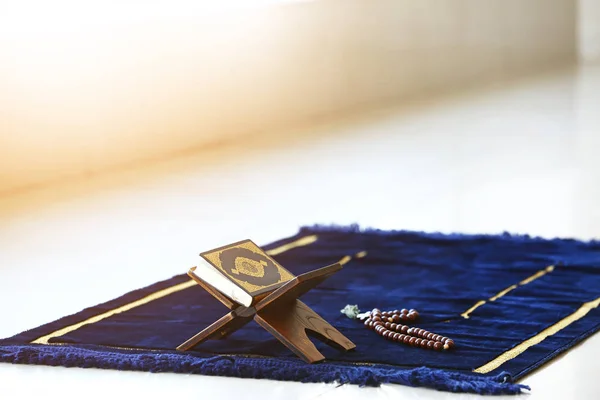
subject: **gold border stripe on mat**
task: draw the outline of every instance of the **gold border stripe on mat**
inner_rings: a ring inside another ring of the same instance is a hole
[[[82,326],[98,322],[113,315],[127,311],[134,308],[148,303],[171,294],[188,288],[197,285],[195,281],[191,280],[158,291],[151,294],[140,299],[122,306],[92,317],[78,323],[63,328],[41,337],[31,342],[35,344],[48,344],[48,341],[52,338],[61,336],[81,328]]]
[[[353,257],[345,255],[347,256],[342,257],[338,262],[339,264],[344,265],[351,261]]]
[[[353,258],[353,256],[349,256],[347,255],[343,257],[337,262],[340,263],[342,265],[344,265],[351,261]],[[365,251],[360,251],[354,255],[354,258],[364,258],[367,254],[367,252]]]
[[[121,313],[161,298],[197,285],[195,281],[191,280],[158,291],[142,298],[122,306],[92,317],[80,322],[63,328],[34,340],[30,343],[37,344],[50,344],[49,340],[55,337],[59,337],[76,330],[86,325],[95,323],[119,313]],[[265,252],[270,255],[277,255],[294,248],[305,246],[314,243],[318,239],[317,235],[309,235]]]
[[[504,289],[487,300],[493,302],[507,294],[518,287],[525,285],[553,271],[555,267],[553,266],[548,266],[516,284],[514,284]],[[487,302],[483,300],[480,300],[473,306],[461,314],[462,318],[469,319],[471,313],[476,309]]]
[[[492,302],[505,295],[519,286],[517,285],[511,285],[511,286],[501,291],[489,299]]]
[[[525,285],[553,271],[554,270],[554,266],[549,266],[542,270],[538,271],[537,273],[525,279],[518,284],[520,285]]]
[[[480,301],[479,301],[474,305],[463,313],[461,315],[463,318],[468,319],[470,314],[471,313],[476,309],[486,303],[487,302],[482,300]]]
[[[299,239],[295,241],[283,245],[270,250],[266,251],[267,254],[272,256],[277,255],[292,249],[295,248],[309,245],[317,241],[318,237],[317,235],[309,235],[311,236],[306,236]]]
[[[475,369],[474,372],[485,374],[494,370],[506,362],[514,358],[533,346],[540,343],[548,337],[553,335],[565,328],[574,322],[584,317],[593,309],[597,308],[600,304],[600,297],[590,302],[584,303],[578,310],[532,337],[526,340],[487,363]]]

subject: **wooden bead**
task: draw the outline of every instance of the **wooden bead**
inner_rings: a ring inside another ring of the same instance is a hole
[[[382,310],[375,308],[368,314],[368,316],[364,322],[365,326],[375,331],[381,336],[389,340],[425,349],[432,349],[438,351],[449,350],[455,347],[454,341],[444,336],[433,333],[421,328],[411,327],[404,323],[415,320],[420,317],[416,309],[408,309],[380,311]]]

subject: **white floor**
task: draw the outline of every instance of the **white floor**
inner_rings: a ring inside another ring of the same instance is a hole
[[[118,175],[102,176],[0,199],[0,337],[6,337],[175,274],[185,272],[195,261],[199,251],[248,237],[262,244],[293,234],[300,225],[317,223],[358,224],[383,228],[472,232],[516,232],[536,235],[585,238],[600,237],[600,137],[600,68],[590,68],[446,100],[376,111],[338,123],[262,137],[144,169],[130,170]],[[310,399],[347,398],[383,398],[455,399],[472,397],[392,385],[371,389],[329,384],[302,384],[169,374],[134,373],[0,364],[0,399],[39,397],[44,399],[115,398],[137,397],[146,399],[222,397]],[[525,379],[534,399],[561,398],[593,399],[600,393],[596,370],[600,353],[600,335],[596,335],[561,358]]]

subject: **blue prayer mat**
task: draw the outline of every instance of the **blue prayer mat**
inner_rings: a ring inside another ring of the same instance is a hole
[[[342,353],[316,340],[317,347],[326,357],[326,361],[307,365],[254,321],[222,340],[210,340],[187,352],[175,351],[177,346],[228,312],[225,307],[184,274],[126,294],[116,299],[0,341],[0,361],[24,364],[186,373],[308,382],[335,382],[374,386],[385,382],[451,391],[487,394],[516,394],[526,387],[515,382],[597,331],[600,324],[600,241],[584,242],[567,239],[548,239],[509,235],[453,235],[399,231],[362,230],[357,227],[303,227],[298,234],[263,247],[279,263],[296,275],[340,261],[344,268],[300,298],[357,345],[356,350]],[[357,304],[361,310],[415,308],[421,317],[414,325],[453,339],[457,349],[441,352],[412,347],[384,339],[357,320],[349,318],[339,311],[348,304]]]

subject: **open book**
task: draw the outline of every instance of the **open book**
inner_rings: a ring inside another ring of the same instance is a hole
[[[276,262],[259,247],[250,240],[246,240],[201,253],[201,263],[190,273],[212,286],[230,299],[247,307],[251,306],[256,296],[274,290],[296,277]]]

